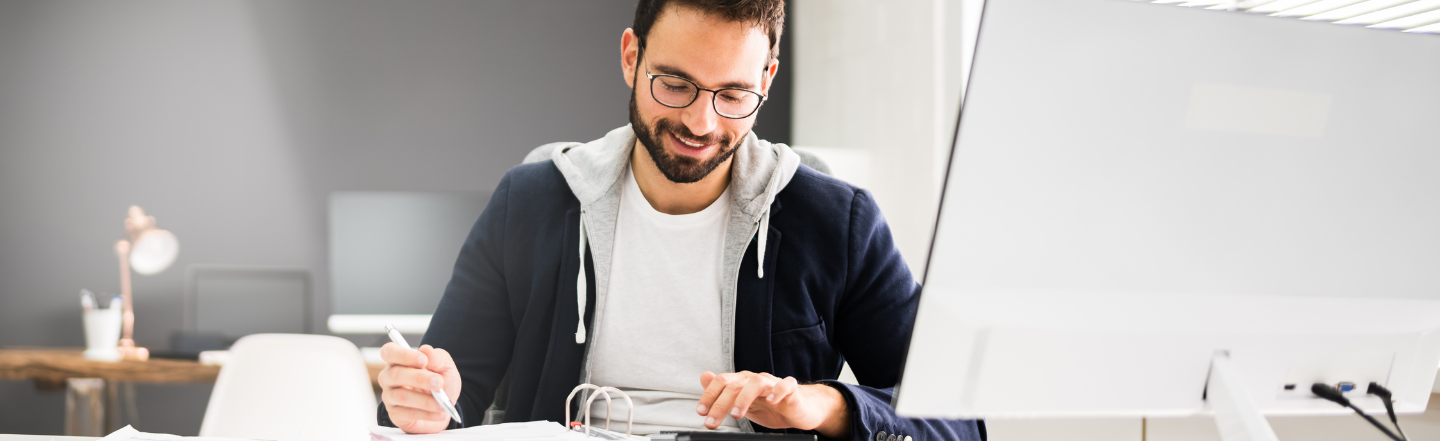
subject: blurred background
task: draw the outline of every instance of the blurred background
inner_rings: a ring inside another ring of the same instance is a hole
[[[0,2],[0,346],[2,348],[85,346],[78,292],[120,293],[115,241],[123,238],[126,209],[138,204],[181,243],[177,261],[158,275],[133,277],[137,344],[159,353],[168,352],[180,331],[331,333],[326,320],[330,314],[431,313],[462,239],[502,175],[531,149],[547,142],[592,140],[625,123],[628,94],[618,63],[619,36],[632,22],[635,1],[488,0],[478,1],[221,0],[217,1],[141,0],[118,2],[17,0]],[[959,97],[958,56],[935,58],[946,46],[939,16],[945,1],[889,2],[791,1],[777,82],[754,130],[765,140],[815,147],[845,179],[874,188],[913,267],[920,268],[938,195],[939,161],[947,146]],[[213,386],[204,383],[135,384],[135,409],[141,431],[196,435]],[[0,380],[0,433],[64,434],[65,389],[42,390],[30,381]],[[945,90],[942,94],[871,93],[901,73],[920,90]],[[366,274],[385,267],[404,277],[389,284]],[[381,336],[344,336],[361,346],[379,346]],[[430,259],[385,260],[386,251]],[[400,225],[431,232],[416,236]]]
[[[133,278],[137,343],[156,352],[177,352],[173,338],[181,332],[221,332],[228,340],[250,331],[331,334],[330,315],[433,312],[462,239],[502,175],[538,144],[592,140],[626,123],[628,93],[618,63],[619,36],[631,24],[635,0],[299,0],[134,0],[103,2],[72,0],[0,0],[0,348],[85,346],[78,292],[120,293],[115,241],[123,237],[126,208],[137,204],[179,239],[178,259],[165,272]],[[918,276],[922,269],[983,0],[790,0],[777,81],[754,129],[760,137],[817,153],[838,177],[871,190],[886,215],[901,251]],[[1227,9],[1425,32],[1440,32],[1440,3],[1435,0],[1161,0],[1186,7]],[[137,384],[129,420],[145,431],[197,435],[213,385],[207,383]],[[0,379],[0,433],[64,434],[66,392],[29,381]],[[1142,439],[1148,423],[1136,419],[991,424],[1006,439]],[[1214,433],[1210,419],[1167,422],[1174,433]],[[1321,433],[1371,433],[1361,420],[1345,417]],[[341,334],[359,346],[379,346],[383,336]]]

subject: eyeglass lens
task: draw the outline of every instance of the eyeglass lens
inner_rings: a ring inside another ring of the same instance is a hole
[[[656,76],[652,82],[652,94],[658,102],[667,106],[679,108],[688,106],[697,98],[699,90],[697,86],[690,82],[676,77],[664,76]],[[716,111],[723,116],[734,118],[743,118],[754,112],[760,104],[762,97],[752,92],[735,89],[722,89],[717,91],[713,100]]]

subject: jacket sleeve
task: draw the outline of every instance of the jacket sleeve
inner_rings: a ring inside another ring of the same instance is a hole
[[[467,426],[480,425],[510,362],[515,334],[503,271],[508,199],[512,173],[507,173],[496,189],[486,207],[463,243],[450,280],[421,343],[448,351],[454,360],[462,379],[461,392],[455,406]],[[380,425],[393,426],[383,402],[379,405],[377,421]],[[464,427],[452,421],[450,429]]]
[[[892,405],[894,387],[898,382],[913,326],[920,287],[895,245],[889,227],[868,191],[857,190],[851,205],[846,286],[836,312],[836,345],[857,377],[858,386],[829,380],[822,383],[838,389],[846,399],[852,425],[851,439],[866,441],[905,441],[907,437],[917,440],[984,440],[985,436],[983,421],[903,418],[897,415]]]

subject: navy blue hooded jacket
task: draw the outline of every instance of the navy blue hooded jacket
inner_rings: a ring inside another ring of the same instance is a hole
[[[759,241],[752,237],[740,263],[734,303],[734,367],[833,386],[845,397],[852,425],[851,440],[984,440],[984,422],[965,420],[913,419],[898,417],[890,403],[901,370],[917,307],[919,287],[895,246],[888,227],[870,193],[801,165],[769,206],[763,273],[757,271]],[[582,266],[586,279],[595,281],[594,254],[579,258],[581,204],[554,161],[548,160],[514,167],[505,175],[463,246],[451,280],[422,342],[450,352],[464,383],[456,404],[468,426],[480,423],[507,374],[508,392],[503,394],[504,421],[564,420],[566,396],[580,383],[587,344],[576,344],[577,282]],[[585,327],[593,320],[596,283],[587,283]],[[860,385],[835,381],[847,361]],[[379,408],[379,423],[391,426],[383,404]],[[698,372],[675,373],[698,378]],[[753,424],[756,431],[775,431]]]

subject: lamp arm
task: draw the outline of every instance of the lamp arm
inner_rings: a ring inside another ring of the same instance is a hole
[[[122,359],[143,361],[148,359],[149,353],[146,348],[137,347],[133,339],[134,318],[131,281],[130,275],[131,271],[129,256],[131,249],[131,241],[121,240],[116,243],[115,250],[119,258],[122,299],[122,337],[118,344]]]
[[[132,298],[131,270],[129,260],[130,242],[126,240],[121,240],[116,243],[115,249],[119,259],[119,264],[122,300],[122,320],[123,326],[121,346],[134,346],[133,333],[134,316]]]

